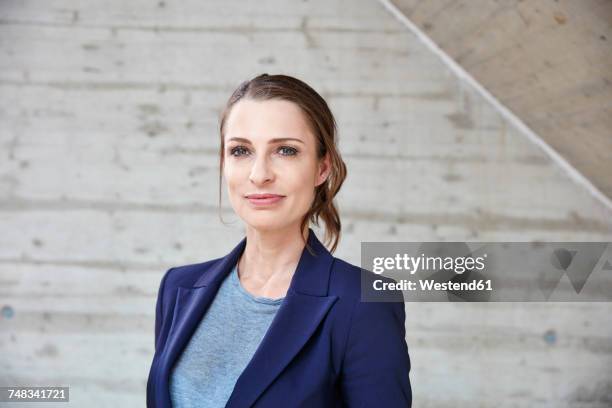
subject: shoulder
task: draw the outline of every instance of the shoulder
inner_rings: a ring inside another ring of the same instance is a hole
[[[330,294],[355,301],[360,301],[362,290],[367,287],[371,288],[375,281],[379,280],[383,282],[391,283],[396,281],[388,277],[377,274],[371,271],[352,264],[335,256],[334,258],[330,279]],[[395,295],[386,296],[387,301],[396,302],[404,302],[404,298],[401,291],[397,291]]]
[[[401,336],[404,330],[405,316],[405,305],[402,291],[396,291],[385,294],[384,301],[362,300],[362,290],[372,286],[376,280],[390,283],[395,281],[385,276],[376,274],[368,270],[352,264],[335,257],[330,278],[329,294],[338,297],[338,307],[336,311],[338,323],[350,331],[355,331],[354,326],[367,327],[376,327],[378,331],[382,331],[388,334],[390,330]]]
[[[339,387],[346,405],[355,406],[376,406],[411,407],[412,393],[409,376],[411,365],[406,339],[404,298],[401,290],[385,295],[385,301],[361,301],[361,291],[378,280],[391,283],[395,280],[335,258],[330,281],[330,294],[338,296],[342,307],[337,308],[334,321],[335,337],[340,345],[336,369],[339,374]]]
[[[338,297],[337,306],[332,314],[334,327],[338,331],[342,346],[341,364],[350,371],[357,365],[361,364],[365,367],[373,367],[377,364],[404,364],[406,352],[405,333],[405,306],[403,294],[400,290],[385,297],[385,301],[364,301],[361,296],[362,290],[371,285],[377,280],[392,283],[393,279],[356,266],[338,258],[334,258],[330,281],[329,294]],[[372,350],[380,351],[372,354]],[[375,363],[376,358],[381,361]]]
[[[161,287],[165,290],[170,290],[179,287],[190,287],[194,285],[196,281],[214,265],[224,258],[220,257],[214,259],[202,262],[175,266],[168,269],[162,278],[161,283]]]

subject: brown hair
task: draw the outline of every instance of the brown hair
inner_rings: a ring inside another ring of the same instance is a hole
[[[326,180],[315,188],[315,196],[310,209],[302,220],[300,230],[302,234],[309,225],[309,221],[319,227],[319,217],[325,222],[325,242],[327,247],[331,244],[330,252],[334,252],[340,239],[341,223],[338,211],[333,200],[343,184],[347,173],[346,166],[337,147],[337,128],[335,119],[325,100],[311,87],[299,79],[285,75],[269,75],[265,73],[250,80],[242,82],[229,98],[220,116],[220,136],[219,187],[219,212],[221,207],[221,193],[222,175],[224,163],[224,136],[226,121],[233,106],[244,97],[254,100],[267,100],[276,99],[290,101],[299,106],[317,142],[317,158],[321,159],[328,153],[330,157],[331,169]],[[309,251],[313,253],[312,249],[305,243]]]

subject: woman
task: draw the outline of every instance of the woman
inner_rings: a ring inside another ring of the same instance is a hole
[[[333,200],[346,176],[346,169],[336,145],[336,125],[333,115],[320,95],[304,82],[289,76],[263,74],[240,85],[229,99],[220,121],[220,195],[223,174],[232,207],[245,224],[246,235],[227,256],[201,263],[172,268],[162,277],[156,305],[155,352],[147,384],[147,406],[152,407],[410,407],[412,397],[409,379],[410,362],[405,339],[405,311],[401,292],[396,302],[360,302],[361,279],[371,281],[375,275],[337,258],[318,240],[309,223],[325,222],[327,243],[334,252],[340,236],[341,222]]]

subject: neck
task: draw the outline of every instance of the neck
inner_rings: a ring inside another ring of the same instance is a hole
[[[288,287],[296,268],[308,237],[308,228],[300,235],[299,225],[279,230],[260,230],[247,226],[246,233],[246,245],[243,253],[239,260],[238,265],[240,279],[254,291],[264,292],[281,292]]]

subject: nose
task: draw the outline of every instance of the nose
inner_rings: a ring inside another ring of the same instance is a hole
[[[273,173],[270,165],[268,162],[266,155],[259,155],[259,157],[256,157],[253,163],[250,174],[249,178],[251,182],[258,185],[263,184],[273,179]]]

